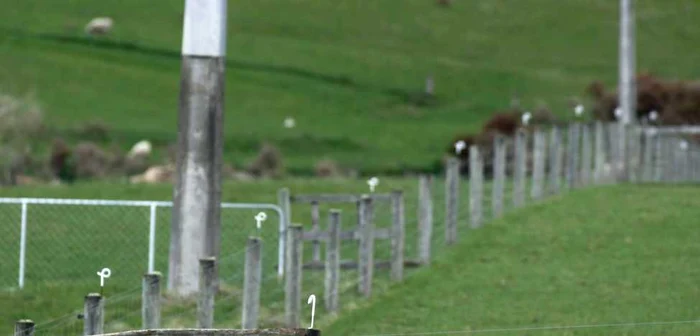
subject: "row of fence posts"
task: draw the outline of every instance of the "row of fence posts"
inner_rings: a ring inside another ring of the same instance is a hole
[[[257,237],[249,237],[247,244],[241,324],[243,329],[254,329],[258,327],[258,319],[262,273],[262,240]],[[215,257],[200,258],[199,285],[199,290],[197,294],[197,328],[204,329],[213,329],[215,298],[217,290],[215,272],[217,266]],[[161,305],[162,301],[161,282],[161,273],[156,272],[143,275],[142,282],[142,329],[159,329],[161,325]],[[91,293],[85,296],[83,309],[84,335],[98,335],[104,333],[104,315],[106,298],[102,297],[99,293]],[[33,335],[35,323],[30,320],[21,320],[16,322],[15,331],[16,336]]]
[[[568,139],[565,149],[562,145],[562,131],[556,126],[550,129],[548,146],[545,132],[537,128],[533,130],[532,161],[532,181],[529,196],[534,200],[571,188],[614,181],[614,171],[605,171],[604,166],[607,162],[619,164],[620,144],[615,140],[620,127],[614,123],[606,125],[596,121],[593,136],[589,124],[569,124]],[[285,323],[290,328],[297,327],[300,322],[304,232],[301,224],[288,225],[285,256]],[[243,329],[257,328],[262,274],[262,241],[257,237],[248,237],[244,282],[244,294],[241,320]],[[337,312],[339,308],[338,288],[340,275],[341,210],[331,209],[329,215],[328,232],[323,234],[326,245],[324,301],[328,312]],[[370,297],[374,263],[373,249],[375,233],[371,215],[372,198],[364,195],[358,203],[359,224],[357,234],[359,238],[358,270],[359,276],[359,292],[366,297]],[[418,203],[418,264],[429,265],[431,256],[431,241],[433,225],[432,177],[423,175],[419,177]],[[659,137],[644,136],[644,153],[641,153],[641,138],[630,134],[634,140],[627,144],[631,154],[627,167],[631,172],[641,168],[642,179],[661,180],[658,160],[671,154],[662,152]],[[483,225],[484,156],[480,147],[472,145],[469,149],[469,199],[470,227],[477,228]],[[216,263],[215,258],[202,258],[200,262],[200,288],[197,300],[197,328],[212,328],[216,287],[214,278]],[[445,240],[448,245],[457,241],[459,197],[459,160],[451,157],[446,165]],[[143,276],[142,317],[144,330],[160,328],[161,314],[160,273],[150,273]],[[526,205],[527,155],[527,133],[521,129],[514,136],[513,208]],[[493,163],[494,174],[491,205],[494,218],[503,214],[507,151],[505,136],[498,135],[494,138]],[[390,232],[392,243],[391,278],[395,281],[402,281],[404,258],[403,251],[404,217],[403,198],[397,196],[392,204],[393,224]],[[104,318],[104,299],[98,294],[92,293],[85,296],[84,313],[84,335],[95,335],[103,332]],[[34,324],[30,319],[16,322],[15,335],[33,335]],[[290,206],[288,202],[281,205],[287,215]],[[281,189],[280,195],[287,193],[282,199],[288,199],[288,189]],[[654,166],[657,170],[649,172],[647,166]],[[563,174],[564,186],[560,182]]]
[[[404,252],[405,224],[403,192],[396,190],[390,194],[392,209],[392,226],[388,229],[377,229],[374,224],[373,211],[373,198],[369,195],[360,196],[358,202],[358,225],[354,230],[342,231],[341,210],[330,208],[328,219],[328,231],[322,231],[319,224],[306,232],[301,224],[293,224],[288,227],[287,234],[285,298],[285,323],[290,327],[295,326],[300,319],[300,313],[303,261],[303,245],[305,241],[324,242],[326,249],[326,257],[323,267],[325,272],[324,281],[324,301],[326,310],[330,313],[337,313],[339,309],[339,285],[342,266],[341,257],[341,240],[358,240],[358,260],[356,265],[350,266],[358,270],[358,292],[365,297],[371,297],[374,270],[377,265],[374,255],[375,239],[389,239],[391,243],[391,260],[384,262],[390,269],[390,277],[393,282],[403,281],[405,260]],[[427,213],[432,205],[429,201],[423,203],[422,209],[423,227],[432,230],[426,225],[432,225],[432,214]],[[421,235],[422,257],[429,259],[430,236]],[[426,179],[421,179],[424,199],[430,199],[429,186]],[[287,189],[281,189],[280,193],[288,193]],[[317,260],[309,266],[315,267]],[[320,245],[311,244],[315,247]]]
[[[605,138],[603,123],[596,123],[592,137],[590,124],[571,123],[567,133],[568,141],[563,145],[563,133],[560,127],[554,126],[550,130],[548,147],[547,134],[541,129],[535,128],[532,133],[532,168],[530,198],[534,200],[542,199],[546,195],[556,194],[565,189],[577,188],[594,182],[603,183],[609,176],[602,172],[606,159],[604,150]],[[484,149],[473,144],[469,149],[469,201],[470,227],[477,228],[483,225],[484,170],[485,166]],[[507,158],[507,137],[497,134],[493,140],[493,176],[491,192],[491,212],[494,219],[499,217],[504,213]],[[528,175],[528,133],[523,129],[519,129],[513,138],[514,158],[512,207],[519,208],[526,204],[528,194],[526,190]],[[446,210],[445,240],[447,244],[455,243],[457,239],[460,179],[459,172],[460,162],[458,158],[453,157],[447,160],[446,179]],[[610,127],[610,139],[615,139],[616,127]],[[618,154],[616,150],[610,154]],[[618,158],[613,156],[613,162]],[[607,143],[613,144],[614,140]]]
[[[547,195],[557,194],[564,190],[595,184],[613,183],[621,179],[631,182],[687,182],[700,180],[700,151],[698,145],[676,136],[663,137],[652,129],[647,131],[634,125],[622,126],[618,123],[604,123],[599,121],[594,123],[572,123],[568,125],[566,144],[560,125],[549,128],[549,142],[544,130],[536,127],[532,131],[532,168],[530,197],[536,201]],[[475,145],[469,147],[469,202],[470,226],[475,229],[483,224],[483,191],[485,162],[482,148]],[[457,236],[459,193],[459,159],[453,157],[447,160],[446,179],[446,220],[445,239],[447,244],[455,243]],[[493,141],[493,175],[491,201],[491,211],[495,219],[503,214],[506,175],[506,136],[496,135]],[[524,129],[519,129],[514,136],[513,207],[522,207],[526,201],[528,134]],[[626,127],[624,139],[619,136],[622,127]]]

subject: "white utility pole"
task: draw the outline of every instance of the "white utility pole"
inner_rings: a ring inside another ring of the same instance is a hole
[[[219,257],[220,239],[221,170],[223,146],[223,109],[227,13],[227,0],[185,0],[178,124],[177,174],[174,188],[170,252],[168,276],[168,289],[183,297],[196,293],[199,285],[199,259],[205,257]],[[216,272],[218,279],[218,266]]]

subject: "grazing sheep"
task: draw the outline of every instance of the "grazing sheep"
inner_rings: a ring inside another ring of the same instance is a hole
[[[146,156],[150,155],[152,151],[152,147],[151,143],[147,140],[143,140],[136,143],[127,154],[127,157],[131,158],[139,156]]]
[[[91,35],[105,35],[111,32],[114,24],[113,19],[109,17],[96,17],[91,20],[85,27],[85,33]]]

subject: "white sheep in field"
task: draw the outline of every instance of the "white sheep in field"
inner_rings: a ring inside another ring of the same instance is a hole
[[[143,140],[136,143],[127,154],[127,157],[131,158],[139,156],[147,156],[151,154],[152,150],[152,146],[149,140]]]
[[[96,17],[91,20],[85,27],[85,33],[92,35],[103,35],[107,34],[112,30],[114,23],[112,18],[108,17]]]

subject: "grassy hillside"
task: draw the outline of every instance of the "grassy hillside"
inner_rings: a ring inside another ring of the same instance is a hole
[[[482,229],[465,234],[460,244],[439,257],[430,268],[415,272],[409,280],[331,323],[327,318],[320,328],[328,335],[437,334],[442,331],[489,330],[490,335],[697,335],[698,324],[576,329],[533,330],[545,326],[604,324],[639,322],[696,320],[700,311],[695,299],[700,291],[700,272],[692,266],[700,251],[697,243],[700,233],[695,227],[700,210],[696,187],[623,186],[587,189],[512,213]],[[534,329],[504,331],[523,327]]]
[[[407,167],[430,168],[454,133],[475,130],[493,110],[506,107],[515,92],[528,107],[541,100],[564,114],[568,97],[579,95],[587,83],[596,78],[615,85],[617,50],[617,2],[601,0],[456,1],[452,8],[437,7],[432,0],[322,1],[242,0],[230,2],[226,104],[226,161],[240,165],[250,160],[264,140],[279,145],[292,171],[310,171],[315,161],[325,157],[368,172],[389,171]],[[56,1],[40,0],[0,0],[0,88],[19,95],[32,90],[43,104],[51,131],[75,140],[87,137],[76,131],[88,121],[100,121],[112,128],[108,138],[99,141],[127,147],[145,137],[164,147],[175,138],[183,2],[167,0]],[[696,41],[700,35],[694,20],[700,15],[700,4],[691,0],[654,1],[638,1],[639,66],[670,77],[691,78],[700,75],[700,66],[695,60],[700,48]],[[94,40],[84,37],[82,28],[93,16],[113,16],[116,25],[113,36]],[[419,106],[415,104],[427,74],[435,75],[437,99],[433,106]],[[281,123],[286,116],[297,118],[297,129],[284,129]],[[49,139],[34,139],[39,148]]]

